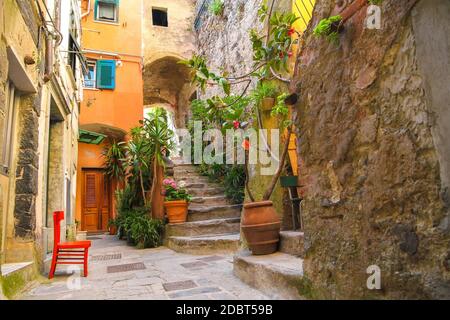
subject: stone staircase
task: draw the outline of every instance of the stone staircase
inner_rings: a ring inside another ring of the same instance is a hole
[[[174,179],[179,183],[185,182],[185,187],[193,197],[193,199],[189,207],[188,219],[186,223],[180,224],[169,224],[166,228],[166,246],[175,251],[184,253],[195,254],[228,253],[237,251],[239,246],[240,232],[240,218],[242,205],[232,205],[225,196],[223,188],[217,183],[210,182],[208,178],[200,175],[194,165],[188,165],[174,162]]]
[[[247,250],[239,250],[240,238],[240,221],[242,205],[232,205],[224,195],[224,191],[219,184],[209,182],[207,177],[200,176],[195,166],[174,162],[173,174],[175,179],[178,183],[185,181],[186,188],[194,198],[189,207],[188,222],[181,224],[167,224],[165,245],[177,252],[193,254],[235,253],[233,261],[233,272],[242,281],[275,299],[302,299],[311,297],[309,281],[303,277],[304,236],[302,232],[294,231],[282,231],[280,235],[279,252],[270,255],[260,256],[254,256]]]

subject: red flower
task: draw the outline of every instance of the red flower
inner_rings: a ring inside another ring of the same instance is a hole
[[[291,27],[288,31],[288,33],[287,31],[288,36],[291,36],[295,33],[295,29]]]
[[[235,129],[239,129],[240,125],[240,122],[236,120],[234,122],[233,120],[233,125]]]
[[[284,57],[284,52],[280,52],[279,55],[279,56],[282,60]]]
[[[248,151],[250,148],[250,143],[249,139],[245,139],[242,144],[242,146],[244,149],[244,150]]]
[[[293,52],[291,51],[288,52],[288,56],[290,59],[293,55]]]

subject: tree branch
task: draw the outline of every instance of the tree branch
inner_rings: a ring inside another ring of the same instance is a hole
[[[270,70],[273,76],[277,79],[281,81],[286,83],[290,83],[291,80],[289,79],[284,78],[279,75],[274,71],[272,67],[270,67]]]
[[[252,81],[253,80],[247,79],[248,83],[247,85],[240,96],[234,101],[230,104],[228,104],[228,107],[232,106],[241,100],[242,100],[242,99],[248,90]]]

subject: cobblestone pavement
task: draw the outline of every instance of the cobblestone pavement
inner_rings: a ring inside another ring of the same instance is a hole
[[[123,300],[127,299],[138,300],[189,299],[196,300],[212,299],[217,300],[254,299],[269,299],[264,294],[246,285],[233,275],[232,255],[219,255],[199,256],[180,254],[164,247],[153,249],[139,250],[112,236],[101,235],[94,241],[90,252],[89,273],[88,278],[78,277],[66,266],[58,266],[54,280],[41,284],[28,292],[22,299],[57,300],[104,300]]]

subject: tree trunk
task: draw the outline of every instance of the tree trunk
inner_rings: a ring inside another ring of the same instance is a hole
[[[288,129],[288,133],[287,135],[285,144],[281,159],[280,160],[279,166],[276,173],[273,178],[268,188],[263,197],[263,201],[265,201],[269,200],[275,188],[277,182],[282,172],[282,170],[284,166],[288,151],[289,148],[290,138],[293,129],[293,125],[290,125]]]
[[[248,168],[249,156],[249,151],[247,150],[245,150],[245,165],[244,165],[246,177],[245,183],[245,187],[249,196],[250,200],[255,203],[255,199],[249,187],[249,172]]]

